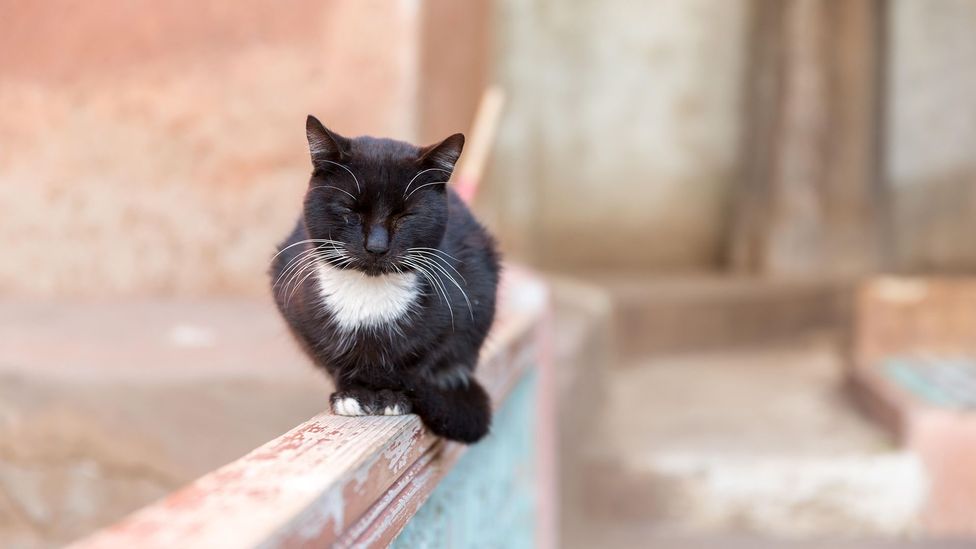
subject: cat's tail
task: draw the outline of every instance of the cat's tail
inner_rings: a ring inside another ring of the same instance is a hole
[[[476,442],[485,436],[489,431],[491,419],[490,399],[484,389],[474,379],[470,379],[465,385],[444,389],[428,383],[420,383],[409,391],[413,412],[417,413],[431,432],[444,438],[468,444]]]

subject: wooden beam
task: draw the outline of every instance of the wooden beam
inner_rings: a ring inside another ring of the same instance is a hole
[[[855,275],[876,270],[884,261],[883,230],[886,209],[880,169],[881,100],[884,12],[885,0],[755,0],[754,5],[751,56],[753,61],[747,94],[748,129],[745,138],[744,179],[737,197],[730,250],[732,269],[744,273],[810,277]]]

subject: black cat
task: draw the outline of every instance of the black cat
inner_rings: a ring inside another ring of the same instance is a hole
[[[336,392],[329,398],[333,412],[342,415],[396,415],[416,412],[434,434],[466,443],[476,442],[489,431],[490,400],[473,375],[482,343],[493,321],[500,261],[493,240],[447,183],[463,148],[464,136],[456,133],[436,145],[421,148],[395,140],[366,137],[348,139],[330,131],[310,115],[305,126],[314,167],[298,223],[271,262],[272,290],[279,309],[306,353],[335,380]]]

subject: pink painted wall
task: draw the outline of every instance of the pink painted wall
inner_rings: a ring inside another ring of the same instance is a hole
[[[99,3],[59,0],[44,3],[12,2],[0,3],[0,75],[0,238],[5,252],[0,267],[0,294],[53,295],[263,293],[266,263],[275,242],[291,227],[308,174],[303,118],[311,111],[340,133],[387,135],[409,140],[467,128],[483,80],[484,43],[477,40],[454,45],[449,55],[438,55],[445,41],[436,37],[455,28],[478,29],[487,24],[474,10],[462,11],[440,1],[312,0],[213,0],[164,2],[109,0]],[[463,81],[456,94],[439,89]]]

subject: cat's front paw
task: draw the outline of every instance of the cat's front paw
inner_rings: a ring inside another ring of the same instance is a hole
[[[361,402],[362,395],[356,395],[357,391],[336,391],[330,397],[330,403],[332,411],[334,415],[349,416],[356,416],[369,415]]]
[[[389,390],[373,391],[366,389],[350,389],[334,392],[330,398],[330,403],[333,414],[345,416],[380,415],[405,415],[411,412],[409,400],[401,393]]]

